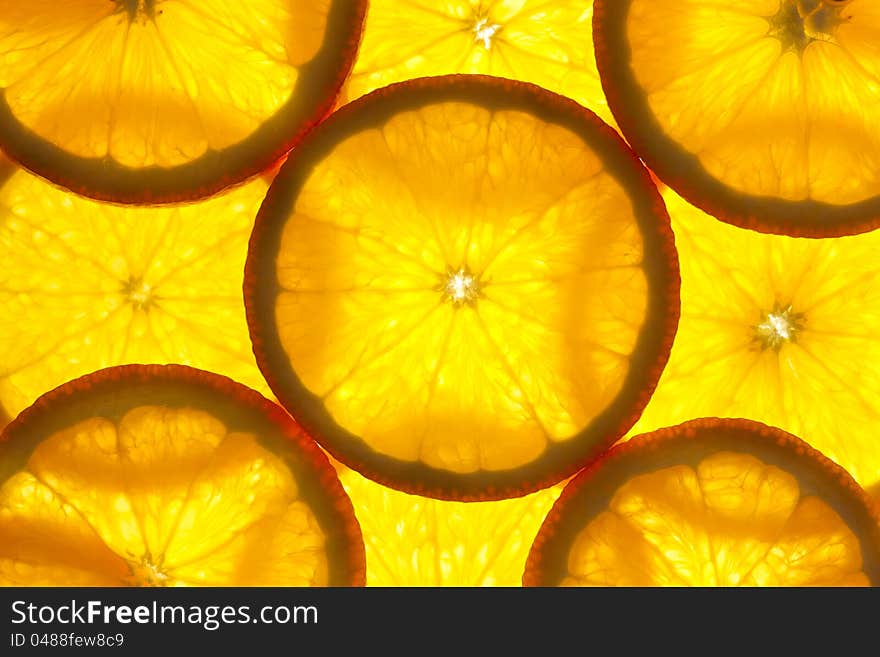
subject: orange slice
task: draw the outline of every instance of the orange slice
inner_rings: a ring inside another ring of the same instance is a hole
[[[357,50],[366,0],[250,0],[246,2],[203,0],[0,0],[0,146],[10,157],[42,176],[86,196],[125,203],[168,202],[205,196],[260,172],[291,148],[309,128],[331,109]]]
[[[880,133],[875,129],[880,117],[880,52],[880,5],[870,0],[644,0],[596,0],[594,26],[598,66],[611,109],[627,140],[657,175],[687,199],[723,221],[765,232],[818,237],[864,232],[880,226]]]
[[[612,449],[568,485],[543,524],[529,557],[523,581],[526,585],[561,586],[880,586],[880,526],[865,494],[846,472],[790,434],[751,421],[708,419],[694,421],[646,435]]]
[[[849,471],[861,485],[870,488],[880,484],[880,442],[876,437],[880,416],[880,381],[872,364],[880,362],[880,267],[876,255],[880,249],[880,231],[826,241],[757,234],[719,223],[671,192],[664,194],[671,215],[681,257],[682,291],[682,317],[670,360],[651,400],[633,431],[637,434],[702,416],[747,417],[776,426],[796,434]]]
[[[269,185],[262,178],[198,204],[144,208],[133,208],[91,201],[60,190],[22,169],[5,168],[0,185],[0,303],[5,309],[0,322],[0,427],[45,392],[69,380],[104,367],[132,362],[174,362],[220,371],[262,392],[269,392],[253,358],[240,294],[248,239],[260,203]]]
[[[402,490],[448,499],[499,499],[538,490],[573,474],[584,462],[622,435],[637,418],[664,364],[677,321],[678,281],[676,254],[664,207],[647,173],[613,130],[578,104],[530,85],[480,76],[448,76],[395,84],[344,107],[317,129],[293,153],[271,187],[252,235],[245,275],[245,300],[257,361],[277,397],[336,458],[374,480]]]
[[[0,441],[0,585],[174,586],[179,585],[354,585],[364,583],[364,555],[361,534],[350,503],[326,457],[282,410],[253,391],[220,376],[180,366],[126,366],[104,370],[61,386],[41,398],[6,428]]]
[[[431,499],[400,492],[377,484],[338,463],[340,481],[350,497],[364,537],[368,586],[520,586],[528,551],[543,520],[563,488],[559,485],[518,498],[486,502],[460,502]]]
[[[350,77],[343,90],[342,97],[351,100],[386,85],[418,77],[457,73],[486,74],[530,82],[574,99],[594,111],[607,122],[613,121],[598,78],[592,39],[592,0],[515,0],[449,0],[439,3],[434,0],[371,0],[364,28],[363,40]]]

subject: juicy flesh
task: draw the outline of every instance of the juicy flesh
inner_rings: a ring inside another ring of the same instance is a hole
[[[104,0],[27,0],[0,0],[0,90],[17,120],[43,138],[82,158],[108,158],[129,167],[184,165],[211,150],[218,151],[244,140],[290,99],[301,69],[313,59],[326,39],[328,0],[258,0],[242,3],[223,0],[171,0],[115,3]],[[306,99],[310,90],[299,90]]]
[[[596,112],[608,122],[612,122],[598,77],[592,43],[592,0],[513,0],[455,0],[439,3],[434,0],[371,0],[363,40],[345,95],[351,100],[388,84],[416,77],[456,73],[481,73],[531,82],[573,98]]]
[[[568,574],[562,585],[683,586],[824,586],[869,585],[868,579],[862,571],[861,547],[854,533],[824,500],[802,492],[796,478],[778,467],[766,464],[749,454],[721,452],[703,459],[695,467],[680,464],[630,478],[616,491],[607,509],[591,519],[575,538],[568,556]]]
[[[141,405],[126,413],[118,423],[96,416],[53,434],[38,445],[24,467],[0,486],[0,585],[48,586],[326,585],[328,575],[324,535],[312,511],[299,497],[298,484],[283,461],[261,446],[253,433],[230,432],[224,424],[205,411]]]
[[[876,196],[880,170],[880,135],[875,127],[880,117],[880,61],[876,47],[880,34],[880,4],[867,0],[839,3],[814,0],[727,0],[708,4],[700,0],[633,0],[626,32],[632,48],[632,68],[663,131],[689,153],[696,155],[708,173],[738,192],[797,200],[813,199],[833,204],[848,204]]]
[[[682,287],[682,314],[671,356],[654,395],[630,435],[672,425],[696,417],[746,417],[779,427],[798,435],[848,470],[866,489],[880,482],[880,442],[876,438],[876,426],[880,413],[880,378],[874,368],[864,366],[880,359],[880,291],[877,286],[880,234],[876,232],[830,240],[810,240],[760,234],[731,227],[709,217],[669,191],[666,196],[681,261]],[[776,314],[777,326],[766,326],[762,336],[759,327]],[[782,339],[784,330],[791,332],[791,339]]]
[[[21,170],[0,188],[0,303],[5,309],[0,320],[0,406],[11,419],[39,395],[71,379],[108,366],[133,362],[180,363],[224,373],[263,392],[269,392],[253,358],[241,299],[242,273],[253,219],[268,185],[261,179],[199,204],[176,207],[130,208],[94,202],[60,190]]]
[[[284,229],[276,267],[280,288],[274,315],[281,342],[304,386],[320,398],[335,421],[384,454],[457,472],[513,468],[534,461],[551,442],[571,439],[617,395],[629,370],[629,360],[647,311],[647,281],[642,265],[643,241],[624,190],[605,172],[599,158],[574,134],[515,111],[490,112],[469,104],[443,103],[394,116],[382,128],[360,132],[343,141],[313,170]],[[452,304],[437,282],[462,271],[480,291],[472,303]]]
[[[524,497],[492,502],[449,502],[405,494],[372,482],[349,469],[343,467],[340,478],[353,503],[364,537],[366,553],[368,586],[520,586],[528,552],[544,518],[561,491],[560,485]]]

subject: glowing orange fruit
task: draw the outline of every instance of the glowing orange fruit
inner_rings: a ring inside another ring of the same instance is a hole
[[[5,308],[0,323],[0,428],[47,390],[97,369],[129,363],[177,363],[220,372],[266,394],[270,394],[253,358],[242,302],[241,289],[247,243],[256,213],[269,185],[261,178],[196,204],[137,207],[115,205],[86,199],[57,188],[26,171],[0,164],[0,303]]]
[[[875,128],[880,120],[880,3],[870,0],[603,0],[596,0],[594,22],[597,64],[612,112],[628,142],[661,179],[690,201],[723,221],[765,232],[821,237],[864,232],[880,226],[880,132]]]
[[[608,123],[613,120],[607,106],[596,68],[592,38],[592,0],[504,0],[406,0],[370,0],[363,38],[350,78],[342,91],[343,99],[352,100],[386,85],[418,77],[458,73],[493,75],[533,83],[571,98],[594,111]]]
[[[877,254],[880,249],[880,231],[828,240],[819,240],[760,234],[720,223],[668,190],[664,195],[671,216],[681,259],[681,319],[669,362],[654,393],[632,433],[642,433],[702,416],[745,417],[773,425],[795,434],[846,469],[862,486],[876,490],[880,481],[880,442],[877,438],[877,419],[880,414],[880,381],[873,363],[880,362],[880,270]]]
[[[851,586],[880,585],[880,524],[864,492],[846,472],[790,434],[751,421],[710,419],[693,421],[639,437],[614,448],[570,482],[545,521],[530,553],[523,581],[526,585],[599,586]]]
[[[360,531],[350,503],[325,455],[279,408],[255,392],[220,376],[179,366],[126,366],[106,370],[72,381],[42,397],[7,427],[0,440],[0,585],[172,586],[177,585],[356,585],[364,582],[364,553]]]
[[[347,467],[337,463],[340,481],[350,497],[364,537],[368,586],[520,586],[524,567],[529,550],[543,520],[563,488],[559,485],[524,496],[506,500],[479,502],[463,502],[431,499],[394,490],[373,482]]]
[[[637,418],[664,364],[677,321],[678,281],[676,254],[664,207],[647,173],[613,130],[578,104],[530,85],[481,76],[448,76],[393,85],[346,106],[320,126],[294,152],[271,187],[252,235],[245,277],[245,300],[257,361],[277,397],[336,458],[372,479],[403,490],[450,499],[494,499],[524,494],[562,480],[624,433]]]
[[[0,0],[0,146],[10,157],[40,175],[86,196],[119,202],[167,202],[205,196],[258,173],[290,149],[309,128],[329,111],[351,65],[362,28],[365,0],[119,0]]]

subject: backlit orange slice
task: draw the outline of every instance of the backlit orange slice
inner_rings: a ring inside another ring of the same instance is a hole
[[[596,0],[593,24],[597,63],[612,112],[629,143],[662,180],[696,205],[723,221],[765,232],[818,237],[864,232],[880,226],[880,53],[880,4],[873,0]]]
[[[269,185],[261,178],[197,204],[139,208],[97,202],[63,191],[22,169],[0,165],[0,305],[5,310],[0,316],[0,428],[46,391],[89,372],[124,363],[178,363],[221,372],[268,395],[269,391],[254,361],[244,315],[241,290],[247,243],[256,213]]]
[[[394,490],[373,482],[347,467],[337,463],[340,481],[350,497],[364,537],[367,568],[367,586],[521,586],[522,573],[529,550],[543,520],[563,489],[561,484],[515,499],[481,502],[463,502],[431,499]]]
[[[363,40],[351,75],[342,92],[343,99],[352,100],[383,86],[418,77],[457,73],[487,74],[530,82],[574,99],[594,111],[607,122],[612,121],[599,80],[592,41],[592,0],[444,0],[371,0],[364,28]]]
[[[577,103],[530,85],[481,76],[448,76],[395,84],[344,107],[311,134],[284,165],[264,202],[251,241],[245,276],[245,300],[257,361],[277,397],[336,458],[367,476],[395,488],[441,498],[476,500],[520,495],[560,481],[625,432],[639,415],[665,362],[679,313],[677,259],[665,209],[646,171],[614,131]]]
[[[720,223],[668,190],[664,195],[672,219],[681,260],[681,320],[672,353],[654,395],[632,433],[641,433],[676,424],[692,418],[711,416],[751,418],[794,433],[846,469],[867,490],[880,485],[880,442],[877,431],[880,420],[880,378],[875,364],[880,363],[880,277],[880,231],[828,240],[818,240],[759,234]]]
[[[880,586],[880,524],[865,494],[846,472],[790,434],[751,421],[707,419],[694,421],[642,436],[616,447],[570,482],[545,521],[531,551],[523,580],[526,585],[557,586]]]
[[[181,585],[250,585],[297,586],[356,585],[364,582],[364,553],[360,531],[350,503],[326,457],[279,406],[224,377],[179,366],[126,366],[104,370],[61,386],[41,398],[7,427],[0,440],[0,585],[176,586]]]
[[[124,203],[169,202],[205,196],[260,172],[291,148],[310,127],[330,110],[353,61],[362,26],[366,0],[89,0],[0,0],[0,146],[9,156],[41,176],[87,196]]]

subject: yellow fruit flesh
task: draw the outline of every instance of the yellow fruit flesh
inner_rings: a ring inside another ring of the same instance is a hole
[[[116,423],[101,416],[82,421],[45,438],[30,455],[25,468],[9,477],[0,489],[0,585],[176,586],[181,585],[326,585],[328,573],[324,534],[310,508],[299,499],[297,482],[284,462],[260,445],[255,434],[229,431],[221,421],[200,410],[144,406],[133,408]]]
[[[521,498],[492,502],[463,503],[442,501],[406,494],[379,485],[341,466],[340,479],[351,499],[364,536],[366,552],[368,586],[520,586],[528,552],[544,518],[561,491],[560,485]]]
[[[337,424],[365,440],[375,451],[458,473],[514,468],[535,460],[550,443],[571,439],[616,397],[629,370],[629,359],[647,313],[647,282],[641,263],[644,246],[626,191],[603,168],[601,161],[575,133],[516,111],[491,112],[471,104],[445,102],[393,116],[382,128],[360,131],[341,143],[313,169],[283,230],[276,268],[280,287],[274,314],[281,343],[303,385],[321,399]]]
[[[823,586],[869,585],[862,568],[862,558],[858,538],[830,506],[814,495],[804,494],[794,476],[747,453],[720,452],[702,459],[696,466],[676,465],[633,477],[616,490],[607,510],[598,514],[578,534],[568,555],[568,574],[562,585],[681,586]]]
[[[853,203],[876,196],[880,170],[880,136],[875,128],[880,115],[880,62],[876,45],[880,36],[880,5],[869,0],[846,3],[811,0],[725,0],[708,4],[702,0],[632,0],[626,31],[632,51],[631,67],[662,130],[688,153],[695,155],[710,174],[735,191],[796,201],[811,199],[837,205]]]
[[[793,432],[849,471],[867,489],[880,483],[880,446],[875,429],[880,418],[880,375],[868,364],[880,361],[880,294],[876,253],[880,245],[880,232],[829,240],[815,240],[765,235],[730,227],[709,217],[669,191],[665,195],[681,259],[682,289],[682,315],[670,359],[653,396],[631,436],[697,417],[746,417]]]
[[[257,0],[244,3],[221,0],[141,0],[137,3],[102,0],[27,0],[0,0],[0,90],[13,115],[24,127],[75,155],[91,158],[108,158],[127,167],[170,167],[190,162],[210,150],[219,151],[248,137],[290,99],[302,67],[316,56],[326,37],[329,0]],[[132,15],[126,7],[140,5]]]
[[[69,380],[107,366],[126,363],[181,363],[223,373],[263,392],[269,391],[254,362],[241,301],[242,271],[254,217],[268,185],[261,179],[199,204],[154,208],[128,208],[95,202],[64,192],[19,169],[0,189],[0,304],[4,309],[0,324],[0,427],[43,393]]]
[[[530,82],[572,98],[596,112],[607,122],[613,122],[598,79],[592,40],[592,0],[450,0],[443,2],[432,0],[371,0],[362,43],[352,75],[343,94],[349,101],[388,84],[418,77],[458,73],[480,73]]]

